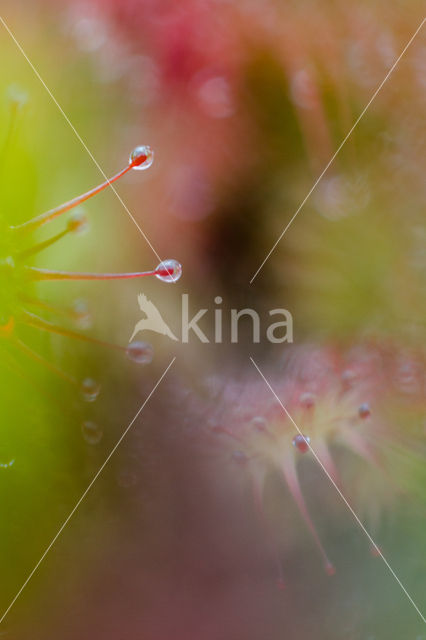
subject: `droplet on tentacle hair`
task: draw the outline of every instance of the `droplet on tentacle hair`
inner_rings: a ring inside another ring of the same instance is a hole
[[[131,167],[136,170],[144,170],[148,169],[152,165],[154,158],[154,153],[150,146],[146,145],[140,145],[135,148],[131,153],[129,159],[129,164],[133,166]]]
[[[370,407],[368,403],[365,403],[361,404],[358,410],[358,415],[359,413],[360,418],[364,419],[368,418],[371,414],[371,412]]]
[[[159,264],[155,270],[155,276],[164,282],[170,283],[173,282],[177,282],[180,278],[182,274],[182,268],[181,264],[177,261],[173,259],[168,259],[163,261]]]
[[[70,216],[68,220],[67,226],[69,231],[78,234],[82,234],[88,232],[90,225],[84,212],[81,208],[75,210]]]
[[[92,378],[88,377],[83,380],[81,387],[81,391],[83,398],[86,402],[94,402],[97,398],[100,392],[101,388],[100,384]]]
[[[131,360],[139,364],[151,364],[154,354],[153,348],[150,344],[145,342],[135,341],[128,345],[126,352],[127,357]]]
[[[95,445],[99,443],[103,436],[103,432],[101,428],[95,423],[91,421],[85,421],[82,425],[81,429],[83,437],[86,442],[91,445]]]
[[[305,453],[309,450],[309,446],[310,440],[309,436],[305,436],[300,434],[298,434],[293,438],[292,442],[293,446],[297,448],[299,452],[304,453]]]

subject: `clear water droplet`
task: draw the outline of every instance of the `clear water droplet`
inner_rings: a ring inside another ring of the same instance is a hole
[[[152,346],[148,343],[139,341],[135,341],[128,345],[126,352],[127,357],[131,360],[139,364],[150,364],[152,361],[154,355],[154,351]]]
[[[298,434],[293,438],[292,442],[293,446],[295,446],[301,453],[305,453],[309,450],[309,446],[310,440],[309,436],[305,436],[300,434]]]
[[[154,153],[150,146],[146,145],[140,145],[135,148],[131,153],[129,159],[129,164],[133,165],[132,169],[139,170],[144,170],[148,169],[152,165],[154,158]]]
[[[82,208],[76,210],[69,216],[67,225],[69,231],[78,234],[83,234],[88,231],[90,226],[86,214]]]
[[[99,443],[103,436],[103,432],[101,428],[95,423],[91,421],[86,421],[82,424],[81,428],[83,437],[86,442],[91,445],[95,445]]]
[[[95,380],[87,376],[83,381],[81,385],[81,392],[83,399],[87,402],[94,402],[97,398],[100,392],[101,388],[100,384]]]
[[[173,259],[168,259],[161,262],[157,267],[155,271],[156,277],[163,281],[168,283],[173,282],[177,282],[180,278],[182,274],[182,268],[181,264],[177,261]]]
[[[358,415],[359,413],[360,418],[364,419],[368,418],[371,414],[371,412],[370,407],[368,403],[365,403],[361,404],[358,410]]]

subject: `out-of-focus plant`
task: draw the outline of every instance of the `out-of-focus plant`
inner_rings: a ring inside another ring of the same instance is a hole
[[[425,377],[424,358],[414,352],[400,352],[391,344],[387,348],[372,343],[352,347],[346,351],[339,348],[298,347],[287,351],[278,370],[268,366],[265,370],[266,378],[287,410],[287,415],[266,384],[256,373],[246,374],[235,380],[215,376],[209,380],[203,396],[207,409],[206,430],[220,439],[215,451],[225,448],[228,458],[249,480],[258,513],[265,517],[263,504],[265,485],[271,474],[278,474],[282,476],[318,546],[328,574],[336,570],[328,558],[308,511],[298,477],[299,460],[312,449],[318,460],[312,459],[312,464],[317,465],[319,460],[324,470],[342,491],[373,533],[377,530],[385,504],[399,495],[415,494],[418,483],[415,473],[421,466],[421,448]],[[412,475],[404,464],[405,456],[417,457],[417,465],[412,465]],[[344,465],[340,472],[335,457]],[[401,411],[404,415],[404,429],[401,428]],[[352,458],[345,457],[345,451],[351,452]],[[274,531],[274,539],[282,537]],[[304,433],[298,433],[295,423]]]
[[[236,296],[268,303],[280,296],[295,307],[301,334],[342,334],[405,331],[408,323],[415,339],[424,272],[420,255],[420,213],[424,187],[420,167],[424,161],[424,150],[417,137],[424,98],[421,42],[414,42],[251,287],[248,282],[421,21],[421,3],[413,2],[404,16],[379,2],[351,7],[339,2],[324,8],[309,2],[289,6],[274,2],[258,4],[183,1],[177,4],[128,0],[119,4],[105,0],[89,0],[67,11],[65,25],[79,46],[90,52],[95,65],[134,102],[130,117],[155,141],[161,165],[146,194],[147,207],[159,207],[171,230],[179,228],[182,248],[198,280]]]

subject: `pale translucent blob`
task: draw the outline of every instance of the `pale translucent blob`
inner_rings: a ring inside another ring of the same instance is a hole
[[[13,458],[12,460],[11,460],[7,462],[1,462],[0,464],[0,468],[2,469],[6,469],[12,467],[15,461]]]
[[[101,428],[95,423],[91,421],[85,421],[82,425],[81,429],[83,437],[86,442],[91,445],[95,445],[99,443],[103,436],[103,432]]]
[[[267,431],[267,421],[261,416],[256,416],[254,417],[253,417],[250,423],[252,427],[256,428],[259,431],[264,432],[262,431]]]
[[[300,434],[298,434],[293,438],[292,442],[293,446],[295,446],[301,453],[305,453],[309,450],[309,446],[310,440],[309,436],[304,436]]]
[[[315,404],[315,395],[309,392],[305,392],[303,393],[302,393],[299,399],[300,404],[304,407],[307,408],[312,408]]]
[[[368,418],[371,414],[371,412],[370,407],[368,403],[365,403],[361,404],[358,410],[359,416],[363,419]]]

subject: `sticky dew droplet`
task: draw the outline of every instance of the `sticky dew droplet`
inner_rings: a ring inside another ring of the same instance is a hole
[[[150,146],[146,145],[139,145],[133,149],[129,157],[129,164],[133,166],[131,167],[136,170],[145,170],[151,167],[153,163],[154,157],[154,153]]]
[[[309,450],[309,446],[310,440],[309,436],[305,436],[300,434],[298,434],[293,438],[292,443],[295,448],[297,448],[300,453],[305,453]]]
[[[153,361],[154,352],[153,347],[149,343],[138,341],[136,341],[129,344],[126,350],[126,355],[130,360],[139,364],[149,364]]]
[[[92,378],[88,377],[82,381],[81,386],[81,392],[83,399],[87,402],[94,402],[97,398],[100,392],[101,388],[100,384]]]
[[[155,274],[157,278],[166,283],[177,282],[180,278],[182,274],[182,268],[181,264],[177,261],[173,259],[168,259],[163,261],[159,264],[155,270]]]

